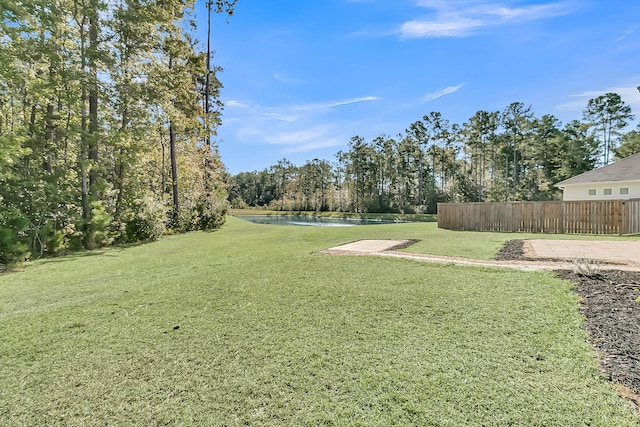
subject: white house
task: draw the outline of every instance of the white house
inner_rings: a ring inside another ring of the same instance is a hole
[[[587,172],[557,183],[556,186],[563,190],[563,201],[601,200],[640,199],[640,153],[619,160],[606,166]]]

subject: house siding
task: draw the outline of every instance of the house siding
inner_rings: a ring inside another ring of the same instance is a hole
[[[598,200],[617,200],[636,199],[640,198],[640,181],[618,181],[616,182],[596,182],[580,184],[568,184],[564,186],[563,193],[563,201],[569,201]],[[628,188],[628,194],[620,194],[620,188]],[[611,194],[607,195],[603,194],[605,189],[611,189]],[[596,189],[595,195],[588,195],[590,190]]]

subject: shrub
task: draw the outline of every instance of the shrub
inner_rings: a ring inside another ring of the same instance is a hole
[[[103,203],[99,201],[92,202],[92,216],[85,226],[84,239],[84,245],[86,249],[93,249],[110,245],[113,240],[109,232],[109,229],[112,219],[111,215],[105,210]]]
[[[29,219],[18,210],[14,208],[0,214],[0,263],[9,267],[24,261],[28,259],[31,254],[29,250],[28,237],[28,228],[30,223]]]
[[[577,258],[571,260],[573,267],[573,272],[576,274],[589,277],[597,276],[600,272],[600,262],[592,260],[583,258]]]
[[[156,199],[151,194],[147,194],[142,197],[134,200],[127,206],[120,209],[119,217],[115,219],[112,225],[114,238],[119,242],[128,243],[149,240],[158,240],[166,231],[166,208],[164,204]]]

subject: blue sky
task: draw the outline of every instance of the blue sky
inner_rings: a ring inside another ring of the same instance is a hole
[[[230,173],[265,169],[283,157],[298,165],[315,158],[333,160],[336,152],[346,149],[348,141],[356,134],[370,140],[383,133],[394,137],[431,111],[438,111],[452,123],[463,123],[480,109],[497,112],[516,100],[530,106],[537,117],[551,113],[564,122],[581,118],[588,99],[614,90],[640,116],[640,94],[635,89],[640,83],[640,2],[631,0],[297,0],[239,0],[233,17],[213,16],[212,45],[215,50],[214,64],[225,68],[219,77],[224,86],[220,96],[225,105],[218,141],[222,159]],[[202,40],[206,37],[206,15],[198,14]]]

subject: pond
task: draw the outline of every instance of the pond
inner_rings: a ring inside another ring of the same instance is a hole
[[[335,218],[308,216],[278,215],[236,215],[237,218],[260,224],[296,225],[297,226],[320,226],[343,227],[362,225],[379,224],[391,224],[396,223],[399,221],[387,220],[365,219],[357,219]]]

